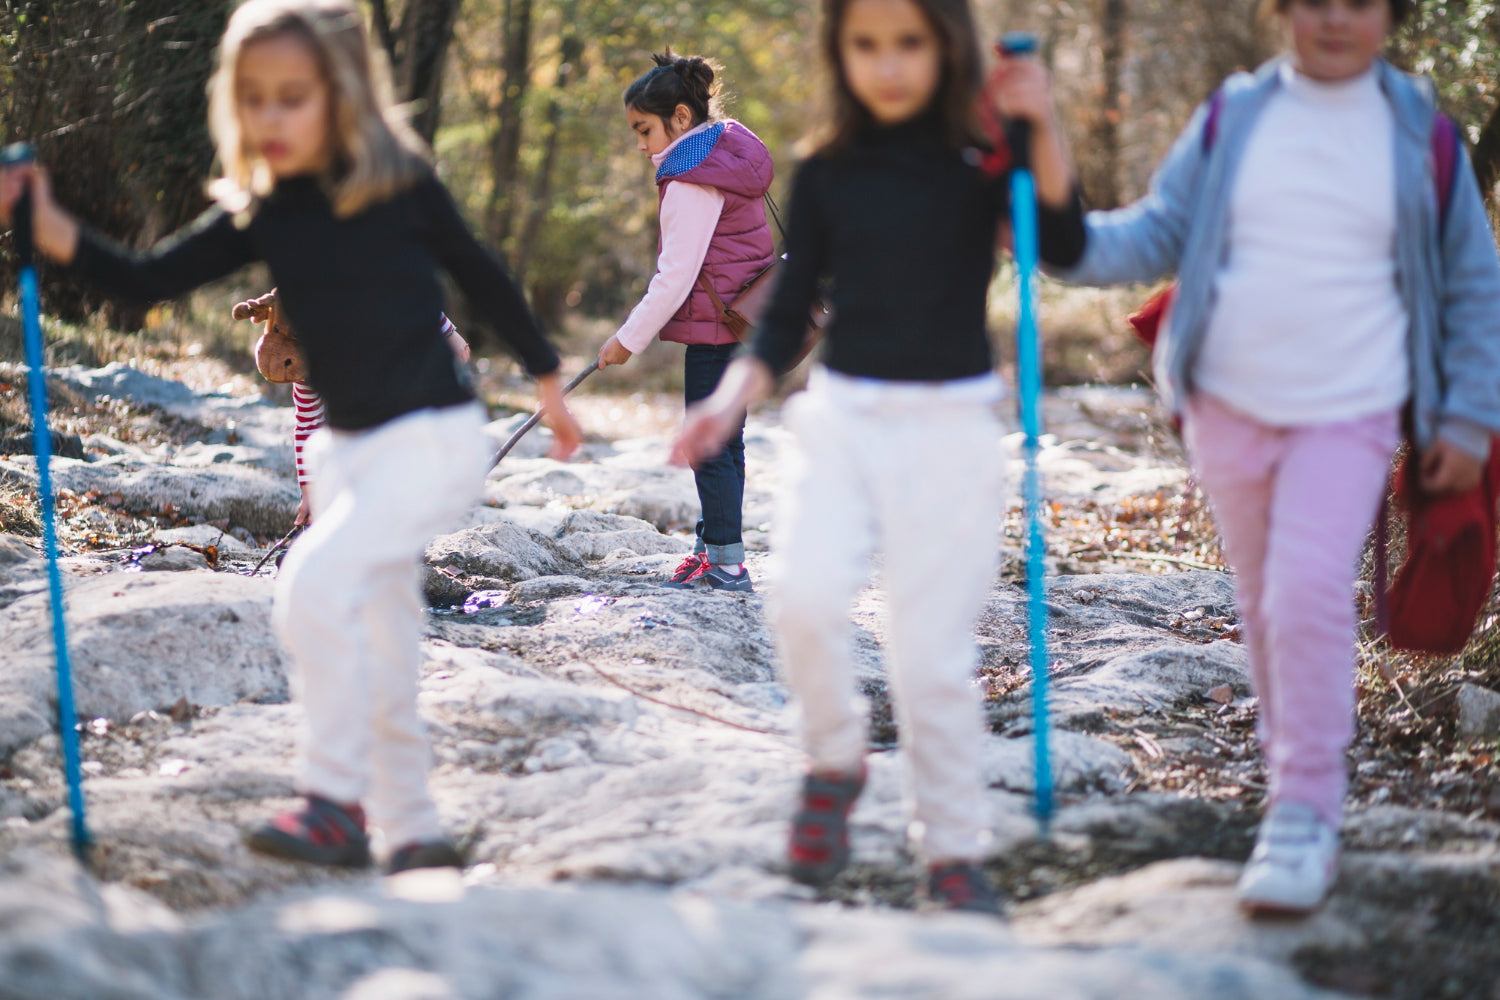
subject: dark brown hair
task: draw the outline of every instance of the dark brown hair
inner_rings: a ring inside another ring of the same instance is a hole
[[[942,53],[942,76],[932,104],[941,122],[944,136],[956,149],[980,142],[974,111],[981,84],[981,62],[976,30],[967,0],[909,0],[923,12],[938,37]],[[844,16],[852,0],[824,0],[820,47],[829,79],[830,99],[825,122],[812,137],[813,152],[825,155],[844,149],[859,130],[873,120],[849,88],[844,76],[839,43]]]
[[[624,92],[625,107],[660,117],[665,123],[674,113],[678,105],[687,105],[693,116],[692,127],[720,117],[719,89],[715,82],[717,65],[699,56],[675,56],[669,46],[664,53],[652,55],[655,67],[636,79]]]
[[[1391,14],[1393,27],[1401,25],[1412,12],[1414,7],[1413,0],[1387,0]],[[1261,17],[1269,19],[1272,15],[1285,13],[1295,0],[1262,0],[1260,11]]]

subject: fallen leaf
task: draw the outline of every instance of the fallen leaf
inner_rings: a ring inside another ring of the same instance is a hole
[[[185,722],[195,718],[201,713],[199,707],[193,704],[184,696],[165,710],[167,715],[175,722]]]

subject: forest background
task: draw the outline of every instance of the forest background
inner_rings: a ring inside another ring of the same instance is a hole
[[[608,326],[621,320],[652,275],[656,245],[656,193],[649,168],[624,124],[620,94],[663,48],[711,56],[723,66],[729,112],[766,139],[778,167],[777,193],[784,193],[824,88],[816,50],[817,0],[363,0],[373,36],[389,56],[399,100],[412,102],[417,127],[434,146],[441,172],[474,226],[504,255],[549,327]],[[61,200],[105,232],[131,245],[145,246],[202,212],[213,158],[205,124],[205,89],[218,37],[233,3],[210,0],[3,0],[0,4],[0,131],[7,140],[31,138],[54,173]],[[976,0],[975,11],[986,37],[1022,27],[1039,33],[1091,207],[1126,203],[1145,191],[1151,171],[1199,103],[1229,72],[1259,64],[1279,47],[1275,31],[1257,16],[1258,0]],[[1416,14],[1389,46],[1393,62],[1436,79],[1441,104],[1466,131],[1483,191],[1492,199],[1500,160],[1500,10],[1485,0],[1419,0]],[[43,277],[46,308],[64,320],[129,330],[160,325],[166,313],[106,303],[56,273]],[[1090,350],[1064,377],[1121,379],[1133,366],[1107,363],[1108,349]],[[1084,337],[1118,335],[1119,324],[1103,314]]]

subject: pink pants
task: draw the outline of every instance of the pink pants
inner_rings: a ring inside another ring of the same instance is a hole
[[[1351,589],[1359,555],[1385,491],[1390,462],[1400,436],[1396,410],[1337,423],[1283,427],[1266,425],[1211,396],[1196,394],[1189,402],[1184,435],[1194,467],[1216,515],[1228,561],[1236,574],[1236,590],[1259,708],[1258,728],[1268,765],[1271,798],[1312,806],[1337,829],[1347,784],[1346,750],[1353,733],[1353,652],[1355,619]]]

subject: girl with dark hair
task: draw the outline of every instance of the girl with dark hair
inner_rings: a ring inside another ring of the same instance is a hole
[[[1125,209],[1087,216],[1087,252],[1065,280],[1095,285],[1151,281],[1176,272],[1179,290],[1154,349],[1156,383],[1182,421],[1189,457],[1215,512],[1236,586],[1269,781],[1266,815],[1237,889],[1242,907],[1252,912],[1312,912],[1336,880],[1353,719],[1356,622],[1352,590],[1362,547],[1385,492],[1391,458],[1406,422],[1420,461],[1421,489],[1431,495],[1470,489],[1479,481],[1500,422],[1500,266],[1481,194],[1453,124],[1437,112],[1430,87],[1387,64],[1379,53],[1412,4],[1398,0],[1266,0],[1286,39],[1286,53],[1252,74],[1234,74],[1195,116],[1158,169],[1147,197]]]
[[[980,760],[983,729],[972,628],[995,576],[1003,498],[1003,467],[997,406],[1003,393],[986,332],[986,301],[999,229],[1009,210],[1006,174],[981,171],[974,120],[981,89],[980,55],[967,4],[960,0],[826,0],[822,39],[832,78],[832,117],[794,181],[788,215],[788,263],[749,355],[735,362],[712,397],[689,412],[673,458],[694,463],[717,450],[798,349],[820,280],[830,278],[832,313],[821,366],[783,411],[799,447],[773,531],[774,591],[767,607],[778,638],[787,681],[802,702],[810,764],[789,842],[790,872],[797,880],[817,885],[832,879],[849,860],[848,815],[865,782],[866,714],[855,698],[849,610],[877,550],[883,553],[889,624],[888,669],[909,769],[907,786],[927,868],[926,893],[936,906],[998,913],[1000,900],[979,865],[990,834]],[[1070,264],[1081,253],[1081,212],[1052,108],[1047,73],[1035,60],[1018,60],[987,89],[1002,112],[1031,122],[1040,182],[1042,255],[1056,265]]]
[[[740,122],[721,119],[713,64],[699,57],[677,57],[668,52],[652,56],[656,66],[631,84],[624,96],[626,119],[642,152],[656,165],[661,235],[657,271],[640,303],[599,352],[599,367],[623,363],[657,337],[684,344],[684,396],[688,406],[712,394],[736,351],[738,338],[718,317],[712,292],[728,303],[745,283],[772,261],[774,249],[762,201],[774,174],[766,146]],[[743,564],[742,513],[745,471],[742,423],[693,469],[701,506],[694,550],[664,586],[684,589],[753,590],[750,576]]]

